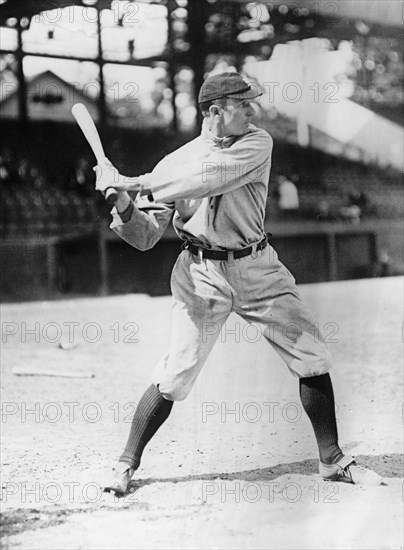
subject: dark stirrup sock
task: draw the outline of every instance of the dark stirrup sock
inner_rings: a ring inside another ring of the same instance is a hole
[[[131,426],[129,437],[124,451],[118,462],[124,462],[136,470],[139,466],[142,454],[145,447],[150,440],[160,427],[167,419],[171,411],[173,405],[173,401],[166,400],[155,386],[151,385],[142,396],[135,411]]]
[[[305,378],[300,378],[300,396],[303,407],[309,417],[312,424],[319,449],[320,461],[325,464],[331,464],[336,462],[344,456],[338,444],[338,437],[335,413],[335,406],[333,389],[330,376],[327,372],[327,374]]]

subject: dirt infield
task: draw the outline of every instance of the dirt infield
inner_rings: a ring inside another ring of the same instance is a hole
[[[301,292],[315,314],[334,359],[333,377],[339,430],[342,447],[384,476],[387,485],[374,488],[322,482],[318,475],[316,446],[310,424],[300,405],[297,380],[291,376],[276,353],[265,342],[257,326],[248,327],[241,319],[231,316],[189,399],[174,406],[172,415],[145,451],[142,466],[131,485],[133,491],[121,500],[100,492],[99,486],[124,444],[134,407],[149,382],[151,368],[168,347],[171,299],[136,295],[2,306],[2,547],[29,549],[246,548],[294,549],[299,548],[403,548],[402,491],[402,370],[403,366],[402,341],[403,278],[389,278],[301,286]],[[18,369],[90,376],[86,378],[59,376],[16,376]]]

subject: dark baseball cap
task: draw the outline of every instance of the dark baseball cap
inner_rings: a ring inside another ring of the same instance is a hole
[[[259,84],[255,90],[250,84],[247,83],[239,73],[233,72],[226,72],[214,75],[207,78],[202,85],[199,93],[198,102],[201,103],[225,97],[229,97],[235,99],[252,99],[261,96],[263,92],[259,88]]]

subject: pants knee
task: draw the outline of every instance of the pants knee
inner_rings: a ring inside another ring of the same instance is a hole
[[[173,401],[182,401],[186,399],[190,392],[191,388],[183,386],[180,387],[170,386],[166,384],[159,384],[159,390],[163,397],[168,400]]]
[[[326,374],[331,370],[332,366],[332,360],[331,355],[327,348],[324,346],[320,353],[318,354],[316,359],[306,365],[305,374],[304,372],[303,377],[319,376]]]

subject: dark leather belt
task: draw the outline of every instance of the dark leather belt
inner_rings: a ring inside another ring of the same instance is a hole
[[[207,249],[199,247],[188,241],[183,245],[183,249],[189,250],[193,254],[203,259],[218,260],[228,260],[230,255],[232,255],[234,259],[239,259],[247,256],[253,253],[254,249],[254,246],[250,246],[242,249],[228,250],[217,250]],[[264,237],[256,246],[256,251],[261,251],[267,246],[268,242],[267,237]]]

